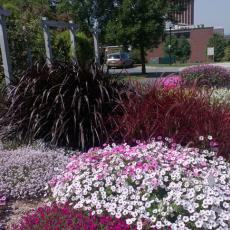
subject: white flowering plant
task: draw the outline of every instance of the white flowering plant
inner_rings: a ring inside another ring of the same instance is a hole
[[[138,229],[226,229],[230,229],[230,164],[221,157],[217,158],[214,152],[205,151],[193,148],[186,148],[172,143],[170,147],[163,142],[154,140],[149,143],[141,143],[134,147],[125,144],[119,145],[106,146],[102,149],[92,149],[81,155],[72,157],[63,173],[53,178],[50,183],[53,196],[57,202],[64,203],[69,203],[76,209],[83,209],[99,215],[103,212],[119,218],[125,219],[127,224],[132,225],[136,225]]]
[[[229,106],[230,104],[230,89],[226,88],[213,88],[211,91],[211,103],[214,104],[223,104],[223,103]]]
[[[35,147],[22,147],[15,150],[0,150],[0,198],[4,199],[15,199],[32,198],[36,198],[48,195],[47,192],[49,191],[47,185],[49,180],[55,175],[63,170],[68,162],[68,158],[63,150],[50,150],[41,148]]]

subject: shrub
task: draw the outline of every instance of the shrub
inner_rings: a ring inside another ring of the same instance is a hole
[[[230,79],[230,72],[226,69],[224,67],[212,65],[201,65],[197,66],[191,67],[183,69],[180,74],[184,81],[190,84],[191,83],[195,82],[200,86],[209,86],[224,87],[228,85],[229,85]]]
[[[20,223],[12,226],[12,229],[21,230],[33,230],[38,229],[43,230],[41,229],[48,230],[62,230],[66,229],[71,230],[75,230],[79,229],[90,230],[98,229],[105,230],[127,230],[136,229],[135,227],[131,227],[126,224],[124,220],[118,219],[104,214],[95,216],[97,215],[88,214],[83,211],[73,209],[71,206],[66,205],[58,205],[54,202],[51,206],[47,206],[39,208],[32,213],[29,213],[23,217],[20,221]]]
[[[0,198],[5,197],[9,199],[35,198],[45,196],[48,192],[47,187],[47,183],[53,176],[62,171],[66,164],[68,159],[65,155],[64,151],[60,150],[55,151],[51,150],[44,149],[36,147],[24,147],[16,150],[0,150]]]
[[[200,147],[199,136],[206,136],[211,135],[215,141],[219,143],[219,153],[229,159],[230,139],[230,114],[228,108],[223,105],[210,105],[210,96],[193,88],[185,88],[183,87],[168,91],[159,89],[154,87],[145,95],[136,95],[124,102],[125,114],[121,115],[111,116],[109,120],[110,124],[114,124],[112,136],[115,143],[121,143],[125,142],[129,144],[135,144],[137,140],[145,141],[158,136],[168,137],[173,138],[174,141],[183,145],[195,146]]]
[[[224,88],[215,88],[211,90],[211,101],[214,105],[215,103],[219,104],[224,104],[222,103],[229,105],[230,107],[230,89]]]
[[[133,147],[126,145],[117,145],[107,146],[103,149],[93,149],[88,152],[72,158],[63,174],[52,180],[53,188],[53,195],[58,202],[71,202],[76,209],[82,208],[86,210],[92,210],[93,213],[99,214],[102,212],[107,212],[113,216],[125,218],[127,224],[137,224],[137,229],[155,229],[167,229],[167,225],[171,229],[229,229],[230,225],[230,216],[228,215],[230,210],[230,164],[220,158],[213,157],[214,153],[209,151],[182,147],[172,142],[169,147],[162,142],[152,141],[148,144],[141,143]],[[149,222],[147,226],[144,225]]]
[[[34,65],[24,73],[17,84],[13,85],[9,101],[10,106],[0,124],[11,128],[7,131],[2,132],[3,138],[17,138],[21,141],[28,143],[36,139],[41,139],[54,145],[63,146],[68,146],[83,149],[106,142],[107,134],[104,124],[105,117],[118,105],[125,86],[123,82],[118,82],[105,76],[92,66],[90,70],[82,69],[71,64],[61,63],[57,63],[50,71],[46,65]]]
[[[165,89],[169,89],[177,87],[181,85],[182,81],[181,76],[177,75],[171,75],[161,78],[155,82],[156,86],[159,86],[164,88]]]

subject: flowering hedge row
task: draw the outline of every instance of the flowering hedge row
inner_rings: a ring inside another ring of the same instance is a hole
[[[134,147],[126,145],[119,145],[107,146],[103,149],[92,149],[88,152],[76,157],[72,157],[64,173],[52,179],[50,183],[52,187],[53,197],[59,202],[64,203],[69,202],[76,209],[83,209],[99,215],[105,212],[117,218],[125,218],[128,225],[136,224],[138,230],[144,228],[146,221],[150,223],[148,227],[160,229],[189,229],[229,229],[230,225],[230,218],[229,214],[230,210],[230,164],[224,161],[222,157],[217,158],[213,156],[214,152],[204,151],[201,154],[199,149],[184,148],[179,145],[172,143],[170,148],[162,142],[153,141],[147,145],[142,143]]]
[[[183,80],[188,83],[194,83],[194,81],[200,86],[209,86],[224,87],[228,85],[229,87],[230,79],[230,72],[225,68],[220,66],[212,65],[200,65],[192,67],[186,68],[182,70],[180,74]]]
[[[0,150],[0,197],[2,201],[8,198],[18,199],[27,198],[34,198],[47,195],[48,188],[47,183],[53,176],[61,172],[64,168],[68,160],[67,155],[66,157],[64,151],[60,150],[56,150],[56,151],[32,147],[25,147],[14,150]]]

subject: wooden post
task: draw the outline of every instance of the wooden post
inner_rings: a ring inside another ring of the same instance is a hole
[[[44,36],[45,43],[46,55],[46,61],[48,66],[51,66],[52,64],[52,55],[51,40],[49,30],[49,26],[47,24],[47,19],[46,17],[42,17],[42,24]]]
[[[6,87],[8,87],[13,79],[11,62],[10,59],[9,47],[8,42],[7,33],[6,31],[5,16],[10,16],[10,12],[7,11],[1,8],[0,9],[0,42],[2,57],[3,65],[4,69],[4,73],[5,77]]]
[[[71,50],[71,56],[74,63],[77,63],[76,46],[76,27],[74,23],[72,22],[74,21],[69,21],[69,30],[70,34]]]

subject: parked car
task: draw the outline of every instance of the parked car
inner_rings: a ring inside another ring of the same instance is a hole
[[[115,67],[131,67],[133,65],[133,61],[130,58],[128,53],[126,52],[118,52],[116,53],[112,53],[107,55],[106,66],[107,64],[108,68]]]

